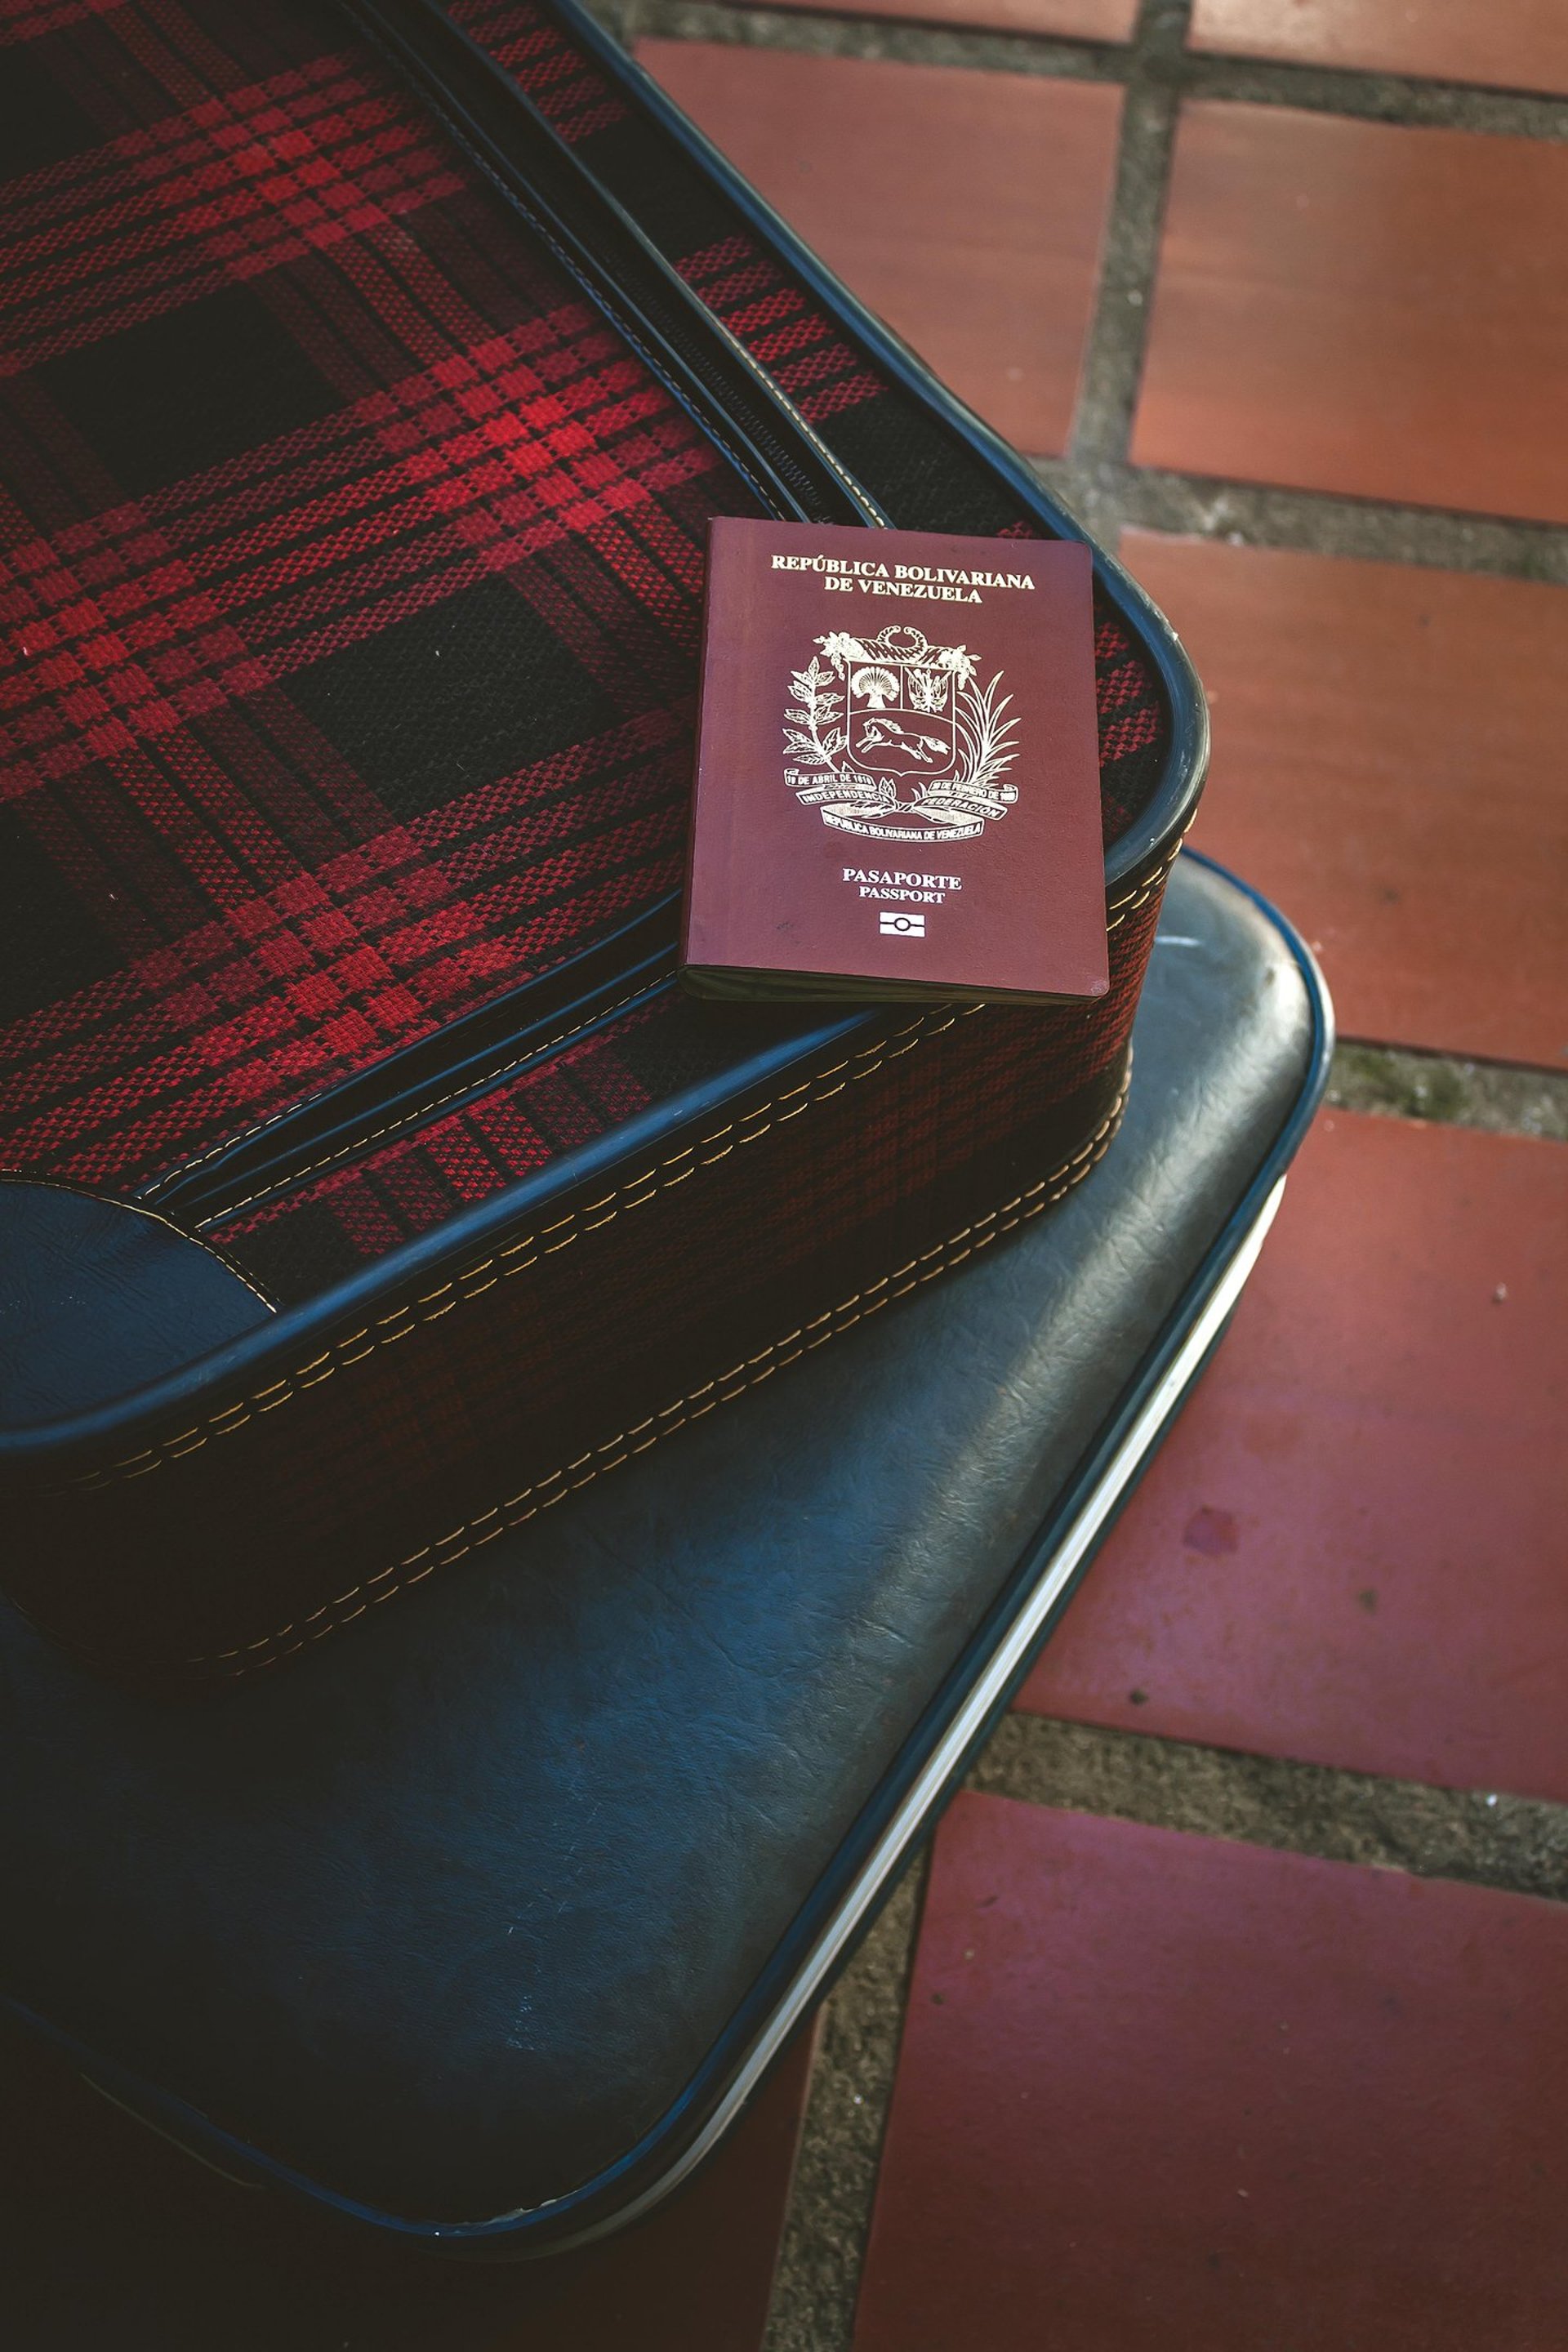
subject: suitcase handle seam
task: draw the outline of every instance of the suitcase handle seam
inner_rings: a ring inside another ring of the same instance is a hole
[[[367,1360],[371,1355],[538,1263],[689,1178],[700,1167],[712,1167],[740,1146],[762,1139],[774,1127],[836,1096],[850,1082],[871,1076],[885,1064],[985,1008],[978,1004],[948,1009],[944,1020],[930,1014],[862,1050],[865,1066],[851,1070],[847,1060],[832,1064],[798,1086],[785,1090],[565,1216],[510,1244],[408,1304],[346,1336],[298,1369],[158,1445],[68,1482],[74,1486],[99,1488],[119,1478],[135,1478],[197,1452],[212,1435],[223,1436],[243,1427],[258,1412],[271,1412],[343,1369]],[[743,1124],[759,1119],[747,1133],[737,1132]],[[805,1096],[786,1111],[781,1106]]]
[[[712,1166],[735,1150],[842,1091],[845,1084],[868,1076],[887,1063],[987,1008],[978,1003],[947,1009],[945,1019],[925,1014],[903,1030],[890,1032],[858,1056],[865,1066],[854,1070],[843,1060],[761,1105],[566,1216],[499,1250],[427,1294],[346,1336],[300,1367],[164,1442],[71,1480],[69,1486],[95,1490],[118,1481],[140,1477],[203,1449],[211,1437],[226,1435],[394,1343],[536,1264],[690,1176],[698,1167]],[[1173,862],[1174,851],[1137,890],[1115,904],[1116,927],[1158,891]],[[786,1111],[779,1107],[800,1094],[807,1097]],[[763,1122],[742,1134],[737,1129],[760,1118]],[[840,1083],[819,1092],[832,1077]]]
[[[516,1495],[479,1513],[446,1536],[376,1572],[301,1620],[250,1643],[179,1662],[186,1668],[226,1664],[227,1680],[237,1680],[273,1666],[550,1507],[719,1406],[734,1401],[782,1368],[840,1335],[881,1307],[954,1268],[985,1245],[1063,1198],[1102,1158],[1122,1118],[1130,1081],[1126,1074],[1113,1103],[1088,1141],[1048,1174],[848,1297],[557,1470],[542,1475]]]
[[[382,1126],[368,1129],[330,1153],[224,1206],[221,1217],[203,1220],[207,1224],[224,1223],[255,1202],[300,1183],[379,1142],[394,1138],[466,1096],[506,1079],[521,1060],[533,1061],[650,993],[649,983],[644,980],[638,986],[538,1044],[530,1045],[521,1058],[515,1052],[485,1073],[388,1119]],[[229,1146],[222,1145],[210,1157],[216,1157]]]

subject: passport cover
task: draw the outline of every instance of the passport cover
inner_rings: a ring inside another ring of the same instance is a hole
[[[697,770],[682,949],[682,982],[697,994],[737,997],[963,998],[1048,1003],[1102,995],[1109,987],[1089,550],[1080,544],[718,519],[711,524]]]

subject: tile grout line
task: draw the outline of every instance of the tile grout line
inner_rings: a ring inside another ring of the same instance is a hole
[[[1525,1065],[1485,1061],[1342,1037],[1336,1045],[1326,1101],[1329,1108],[1561,1141],[1568,1140],[1568,1073]]]
[[[1083,519],[1098,530],[1100,485],[1109,489],[1117,526],[1121,524],[1121,490],[1143,362],[1180,103],[1180,64],[1192,0],[1142,0],[1130,52],[1114,182],[1106,222],[1094,312],[1079,372],[1068,466],[1088,494],[1090,510]]]
[[[1550,142],[1568,140],[1568,100],[1546,93],[1504,90],[1433,78],[1247,58],[1209,51],[1191,51],[1184,60],[1184,95],[1195,99],[1287,107],[1409,127],[1461,129],[1481,135],[1523,137]]]
[[[728,4],[728,0],[588,0],[595,15],[623,39],[643,37],[708,41],[725,46],[757,47],[837,57],[885,58],[973,69],[1108,80],[1123,79],[1131,51],[1124,46],[921,23]]]
[[[1539,583],[1568,583],[1568,530],[1560,525],[1436,508],[1423,508],[1280,486],[1133,467],[1123,460],[1102,460],[1097,478],[1071,458],[1036,457],[1028,461],[1049,489],[1088,521],[1089,501],[1098,499],[1107,517],[1101,537],[1118,526],[1226,540],[1228,543],[1323,553],[1349,559],[1486,573]]]
[[[1158,26],[1141,24],[1127,44],[1055,35],[799,8],[752,6],[740,0],[592,0],[595,14],[624,39],[644,35],[853,58],[881,58],[971,69],[1127,81],[1135,68],[1146,30],[1158,37]],[[1183,40],[1168,56],[1167,73],[1177,96],[1297,109],[1412,127],[1451,128],[1552,142],[1568,141],[1568,98],[1540,92],[1498,89],[1438,79],[1188,49]],[[1144,18],[1178,14],[1184,21],[1191,0],[1144,0]]]
[[[811,2083],[761,2352],[850,2352],[857,2299],[868,2235],[924,1896],[929,1853],[921,1852],[890,1896],[829,1999]]]
[[[1447,1879],[1568,1903],[1568,1804],[1498,1790],[1462,1790],[1016,1711],[1004,1717],[966,1780],[965,1787],[979,1793],[1234,1840],[1321,1859]]]

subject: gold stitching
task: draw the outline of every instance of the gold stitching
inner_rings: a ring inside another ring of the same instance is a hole
[[[207,1422],[168,1441],[71,1481],[73,1485],[95,1491],[121,1477],[141,1475],[199,1449],[210,1435],[226,1435],[247,1425],[255,1412],[269,1411],[329,1378],[343,1364],[361,1361],[376,1349],[405,1337],[447,1309],[431,1310],[422,1303],[422,1312],[405,1304],[375,1319],[375,1337],[364,1327],[247,1400],[236,1401],[208,1417]],[[616,1203],[596,1224],[607,1223],[623,1212],[645,1205],[692,1171],[680,1165],[714,1144],[723,1148],[700,1164],[710,1165],[741,1144],[760,1140],[777,1121],[764,1117],[779,1102],[837,1076],[847,1066],[843,1062],[831,1066],[800,1086],[743,1115],[761,1120],[750,1132],[737,1135],[735,1120],[629,1180],[594,1206]],[[582,1237],[584,1213],[573,1212],[466,1269],[428,1297],[431,1300],[457,1288],[452,1304],[476,1297],[493,1286],[497,1271],[508,1276],[529,1269],[542,1255],[552,1255]],[[961,1018],[972,1017],[986,1009],[981,1004],[942,1008],[943,1017],[927,1013],[890,1036],[909,1038],[905,1052],[914,1045],[944,1034]],[[539,1250],[537,1245],[547,1234],[564,1234],[564,1238]],[[372,1344],[351,1358],[343,1352],[369,1337]],[[500,1261],[529,1248],[535,1254],[503,1265]],[[815,1096],[798,1108],[807,1109],[826,1097]],[[873,1062],[862,1075],[868,1075],[880,1062]]]
[[[923,1283],[934,1279],[1065,1196],[1101,1159],[1120,1122],[1128,1092],[1125,1079],[1115,1101],[1089,1141],[1068,1160],[994,1209],[984,1212],[946,1241],[873,1280],[845,1301],[584,1454],[563,1469],[541,1475],[532,1484],[388,1567],[374,1572],[349,1591],[277,1632],[219,1652],[187,1658],[181,1663],[189,1669],[218,1665],[271,1648],[273,1655],[227,1666],[226,1680],[267,1670],[366,1612],[366,1601],[338,1618],[331,1613],[400,1570],[408,1571],[374,1598],[378,1603],[537,1515],[679,1429],[741,1395],[801,1355],[837,1336]],[[579,1478],[571,1478],[595,1453],[609,1456]],[[656,1420],[666,1423],[635,1446],[629,1443]],[[822,1324],[830,1325],[813,1341],[803,1337]],[[917,1270],[933,1256],[942,1261],[922,1274]],[[500,1522],[482,1536],[474,1532],[492,1518]],[[560,1492],[541,1494],[553,1485]]]
[[[542,1255],[552,1254],[625,1212],[647,1203],[673,1181],[663,1172],[718,1144],[723,1147],[700,1164],[713,1165],[739,1145],[758,1140],[788,1116],[777,1108],[798,1094],[810,1097],[797,1110],[806,1110],[843,1090],[816,1091],[847,1070],[854,1078],[871,1076],[886,1060],[896,1058],[987,1009],[982,1002],[943,1008],[945,1018],[928,1013],[853,1055],[865,1067],[851,1070],[847,1057],[742,1116],[762,1120],[750,1133],[737,1133],[734,1120],[592,1202],[534,1234],[500,1246],[492,1256],[461,1270],[442,1290],[458,1289],[451,1304],[480,1296],[501,1277],[530,1269]],[[246,1400],[237,1400],[208,1415],[205,1424],[70,1481],[73,1486],[94,1491],[119,1479],[138,1476],[199,1450],[211,1435],[225,1436],[247,1425],[254,1412],[269,1411],[343,1368],[363,1361],[379,1348],[411,1333],[418,1322],[436,1318],[404,1305],[376,1321],[376,1337],[365,1327],[331,1344],[325,1353]],[[1108,914],[1117,914],[1118,921],[1149,901],[1167,877],[1181,846],[1179,842],[1161,866],[1122,900],[1108,902]],[[542,1234],[572,1227],[565,1240],[540,1252]],[[590,1226],[583,1222],[598,1207],[609,1212]],[[525,1250],[533,1254],[511,1264]]]
[[[477,1086],[484,1086],[506,1075],[510,1065],[505,1059],[485,1074],[374,1129],[370,1129],[327,1157],[293,1172],[287,1181],[295,1183],[434,1113]],[[237,1150],[309,1108],[312,1102],[330,1099],[331,1088],[276,1113],[168,1171],[155,1181],[163,1186],[189,1176],[231,1150]],[[511,1060],[531,1059],[546,1053],[665,982],[646,982]],[[1120,910],[1132,911],[1167,877],[1181,843],[1154,875],[1123,899],[1107,902],[1107,915],[1118,915],[1118,923],[1108,923],[1108,931],[1119,927]],[[226,1221],[277,1187],[265,1186],[225,1208],[221,1221]],[[861,1055],[876,1053],[874,1047],[858,1050]]]
[[[1163,863],[1131,894],[1123,899],[1108,904],[1108,915],[1115,915],[1116,920],[1108,922],[1108,935],[1118,928],[1129,914],[1147,904],[1168,878],[1185,836],[1184,833]]]

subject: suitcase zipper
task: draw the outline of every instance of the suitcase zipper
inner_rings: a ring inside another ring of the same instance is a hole
[[[886,527],[889,520],[742,346],[685,284],[621,205],[580,163],[514,81],[427,0],[344,0],[345,13],[725,457],[766,511],[780,520]],[[257,1200],[280,1192],[444,1109],[457,1109],[560,1046],[671,984],[679,894],[670,893],[621,930],[543,976],[141,1187],[132,1197],[194,1231],[217,1224]]]
[[[633,921],[541,978],[458,1020],[136,1190],[133,1199],[192,1231],[216,1224],[263,1196],[285,1190],[443,1110],[455,1112],[559,1048],[670,987],[675,970],[671,893]]]

